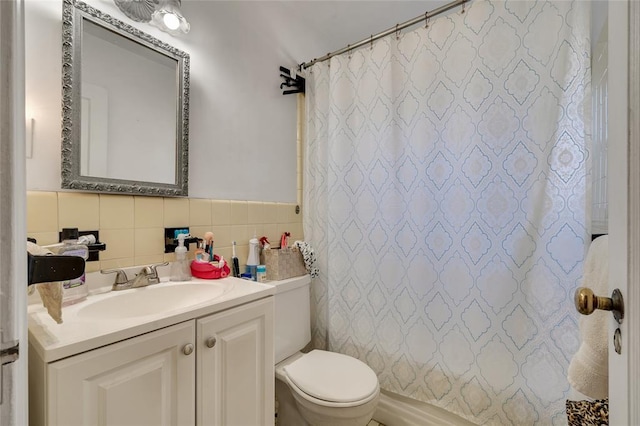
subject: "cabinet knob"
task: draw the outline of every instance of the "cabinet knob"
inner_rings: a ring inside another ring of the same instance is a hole
[[[206,342],[206,346],[209,348],[213,348],[216,344],[217,343],[217,339],[214,337],[210,337]]]
[[[189,355],[192,353],[193,353],[194,348],[193,344],[186,344],[183,348],[183,352],[185,355]]]

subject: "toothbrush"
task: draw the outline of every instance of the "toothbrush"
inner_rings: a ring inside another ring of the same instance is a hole
[[[236,252],[236,241],[232,241],[232,256],[233,276],[236,277],[240,277],[239,264],[238,257],[237,259]]]

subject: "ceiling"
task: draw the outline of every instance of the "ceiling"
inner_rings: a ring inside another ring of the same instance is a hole
[[[281,44],[288,54],[299,63],[308,61],[352,44],[423,14],[450,2],[450,0],[416,0],[412,1],[402,0],[298,0],[276,1],[250,1],[252,10],[259,15],[264,24],[269,26],[282,37]],[[292,43],[289,37],[304,39],[304,43]]]
[[[291,14],[301,21],[306,22],[307,29],[318,34],[322,34],[323,42],[327,49],[334,51],[378,33],[423,14],[429,11],[448,3],[448,0],[415,1],[366,1],[293,1],[287,2]],[[318,52],[319,56],[327,52]]]

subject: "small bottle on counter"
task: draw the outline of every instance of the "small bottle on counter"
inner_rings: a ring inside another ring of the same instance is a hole
[[[264,265],[258,265],[256,269],[256,273],[257,277],[256,281],[259,282],[265,282],[267,281],[266,274],[266,266]]]
[[[249,240],[249,251],[248,258],[246,264],[246,272],[251,275],[252,281],[258,281],[257,276],[257,267],[260,261],[259,242],[255,234],[254,237]]]
[[[77,228],[62,228],[61,238],[64,244],[58,249],[57,254],[61,255],[82,257],[86,261],[88,257],[88,247],[84,244],[78,242],[79,237]],[[88,287],[85,281],[84,273],[81,277],[63,282],[63,290],[62,307],[84,301],[88,295]]]

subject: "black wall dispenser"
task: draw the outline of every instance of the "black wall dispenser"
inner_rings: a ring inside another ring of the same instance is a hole
[[[194,243],[200,242],[203,240],[200,238],[190,236],[188,227],[180,227],[178,228],[165,228],[164,234],[165,248],[165,253],[173,253],[178,245],[177,233],[181,233],[189,235],[184,241],[184,245],[189,251],[189,244]]]
[[[99,235],[99,231],[95,230],[96,231],[78,231],[78,236],[94,235],[96,240],[95,244],[86,244],[88,249],[88,255],[87,262],[92,261],[99,261],[99,252],[106,250],[106,243],[100,242]],[[58,232],[59,242],[63,242],[63,232]]]

